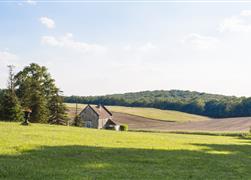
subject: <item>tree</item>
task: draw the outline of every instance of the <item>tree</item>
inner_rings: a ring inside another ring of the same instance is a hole
[[[67,118],[66,111],[67,109],[63,102],[63,97],[59,95],[59,91],[60,92],[58,88],[55,88],[54,91],[53,95],[50,99],[48,103],[49,103],[49,108],[50,112],[49,123],[58,124],[67,125]]]
[[[14,66],[10,66],[12,65],[8,66],[9,70],[9,76],[8,85],[8,89],[4,91],[1,102],[2,106],[1,109],[2,113],[2,119],[12,121],[20,121],[24,120],[22,108],[18,99],[15,92],[14,85],[14,75],[13,70]]]
[[[23,107],[31,109],[32,111],[30,122],[35,122],[46,123],[56,118],[62,118],[65,114],[65,110],[64,106],[63,101],[61,102],[59,93],[59,89],[56,87],[54,79],[52,79],[50,74],[47,72],[47,68],[43,66],[39,66],[38,64],[33,63],[21,70],[15,77],[15,86],[17,89],[17,95],[20,99],[21,103]]]
[[[236,112],[235,113],[240,115],[241,116],[251,116],[251,98],[246,98],[242,100],[242,101],[235,109]]]
[[[2,108],[3,110],[2,104],[3,106],[3,101],[4,91],[0,89],[0,119],[2,119],[3,115],[3,111]]]
[[[77,126],[81,126],[81,120],[79,115],[76,115],[74,119],[74,124],[73,125]]]
[[[23,115],[24,116],[21,105],[20,104],[16,95],[14,95],[9,89],[5,91],[2,102],[2,118],[3,120],[14,121],[23,121],[24,119]]]

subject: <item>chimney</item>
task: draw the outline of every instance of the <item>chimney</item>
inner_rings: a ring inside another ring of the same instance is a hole
[[[99,109],[101,109],[101,104],[98,104],[96,107]]]

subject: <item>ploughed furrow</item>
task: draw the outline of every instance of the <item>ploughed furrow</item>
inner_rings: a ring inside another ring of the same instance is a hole
[[[250,129],[251,125],[251,117],[230,118],[220,119],[213,119],[204,121],[192,122],[186,122],[182,123],[178,122],[171,122],[152,119],[142,117],[123,113],[113,112],[113,120],[120,124],[127,124],[131,130],[150,130],[171,131],[225,131],[247,131]]]

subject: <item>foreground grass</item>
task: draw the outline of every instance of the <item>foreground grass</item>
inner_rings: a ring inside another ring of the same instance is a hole
[[[45,125],[33,124],[27,127],[21,126],[17,123],[6,123],[0,122],[0,179],[249,179],[251,176],[251,143],[249,139],[243,139],[236,137],[200,135],[157,133],[129,132],[120,132],[69,127]]]
[[[108,109],[113,112],[117,112],[129,114],[143,117],[152,119],[168,121],[186,122],[189,121],[198,121],[209,120],[209,118],[208,117],[191,114],[177,111],[167,110],[162,110],[154,108],[146,108],[134,107],[114,106],[107,106]],[[76,104],[66,103],[67,107],[70,108],[74,109]],[[82,104],[78,104],[79,110],[80,111],[87,105]]]

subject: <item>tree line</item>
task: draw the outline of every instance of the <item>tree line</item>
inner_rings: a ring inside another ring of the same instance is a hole
[[[242,117],[251,116],[251,98],[230,96],[219,95],[213,94],[203,93],[192,91],[170,90],[171,91],[159,90],[157,91],[146,91],[133,93],[117,94],[101,96],[74,96],[64,97],[64,101],[70,103],[96,104],[113,105],[125,106],[134,107],[149,107],[161,109],[166,110],[175,110],[194,114],[203,115],[215,118],[238,117]]]
[[[93,104],[114,105],[136,107],[149,107],[167,110],[174,110],[217,118],[234,117],[240,117],[251,116],[251,98],[219,95],[189,91],[173,90],[167,91],[163,90],[149,91],[145,91],[133,93],[117,94],[101,96],[73,96],[63,97],[60,89],[56,87],[54,79],[51,76],[46,67],[33,63],[32,63],[19,72],[14,75],[13,66],[9,66],[9,71],[8,86],[5,90],[0,90],[0,120],[17,121],[22,121],[24,118],[24,111],[28,109],[32,111],[30,119],[31,122],[64,124],[67,122],[66,109],[64,102],[73,103]]]
[[[59,88],[56,87],[54,80],[48,72],[47,68],[43,66],[39,66],[38,64],[32,63],[16,74],[14,75],[13,66],[8,66],[9,70],[8,86],[5,90],[0,90],[0,119],[6,121],[24,121],[24,111],[28,110],[32,111],[30,118],[30,122],[47,123],[65,124],[67,120],[66,112],[66,108],[63,101],[62,93]]]

